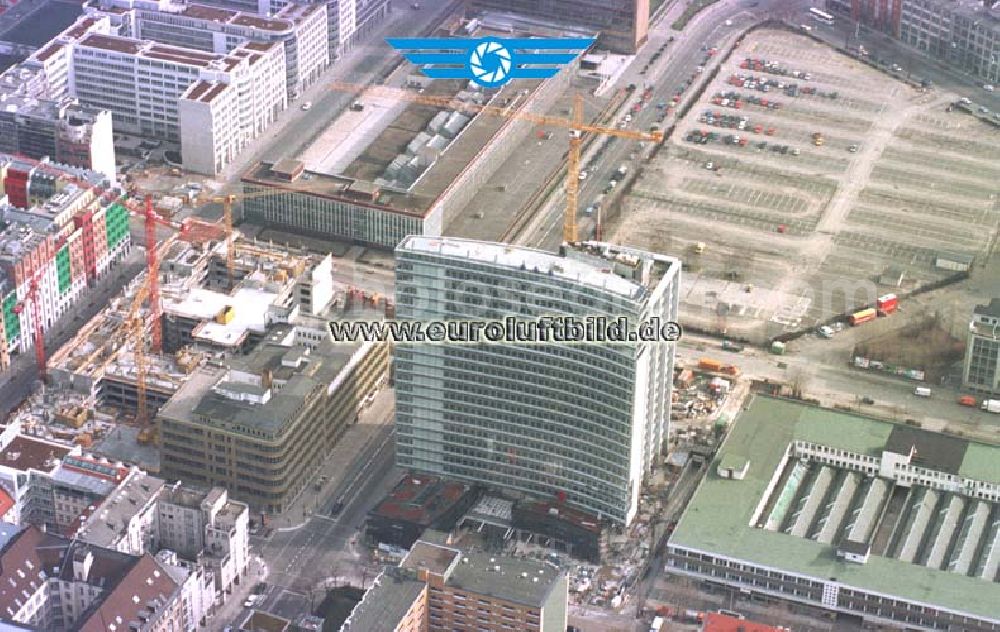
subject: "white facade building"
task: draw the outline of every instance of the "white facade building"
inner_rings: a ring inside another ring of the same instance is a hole
[[[330,61],[328,42],[326,6],[322,4],[287,4],[276,12],[263,15],[172,0],[93,0],[84,6],[88,15],[108,17],[121,35],[225,55],[230,53],[247,42],[278,43],[285,48],[287,98],[292,99],[317,80]]]
[[[157,553],[155,558],[180,587],[180,594],[183,610],[183,631],[192,632],[202,629],[212,611],[217,599],[214,576],[210,569],[182,559],[173,551],[165,549]]]
[[[72,92],[82,103],[112,110],[116,131],[182,142],[186,168],[211,175],[218,173],[245,144],[257,136],[287,104],[283,65],[276,60],[284,54],[281,46],[248,44],[226,56],[124,37],[91,34],[74,44],[74,71],[72,77]],[[190,149],[183,147],[183,137],[192,138],[194,128],[200,135],[211,129],[211,153],[201,146]],[[207,104],[201,94],[202,107],[181,101],[194,101],[193,92],[209,87],[218,92]],[[226,90],[235,90],[235,96],[223,95]],[[210,102],[221,97],[220,108]],[[183,120],[184,115],[190,116],[190,123]]]
[[[215,582],[215,592],[222,594],[230,589],[238,578],[245,575],[249,562],[249,510],[246,504],[230,500],[226,491],[220,488],[214,488],[208,492],[201,492],[182,487],[179,482],[164,491],[158,504],[156,533],[155,538],[157,548],[173,550],[186,559],[197,559],[211,569]]]
[[[397,464],[401,467],[502,488],[542,499],[563,495],[570,504],[619,524],[629,524],[636,513],[641,484],[663,446],[668,430],[674,351],[672,342],[552,342],[486,344],[401,344],[394,347],[397,397]],[[661,326],[676,320],[681,264],[677,259],[599,243],[564,246],[560,255],[507,245],[459,239],[410,236],[396,248],[396,302],[399,319],[425,323],[440,321],[453,324],[473,319],[531,324],[546,316],[628,318],[630,328],[659,317]]]

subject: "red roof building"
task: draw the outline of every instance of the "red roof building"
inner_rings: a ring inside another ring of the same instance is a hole
[[[702,632],[787,632],[786,628],[772,626],[754,622],[728,615],[719,613],[707,613],[703,623]]]

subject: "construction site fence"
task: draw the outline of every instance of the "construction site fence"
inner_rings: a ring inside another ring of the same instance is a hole
[[[781,334],[771,339],[775,341],[786,342],[797,339],[813,331],[820,326],[827,326],[846,321],[851,314],[863,309],[876,308],[874,304],[866,304],[849,310],[831,317],[811,327],[801,328],[795,331]],[[907,292],[896,293],[901,301],[911,298],[961,282],[970,277],[970,271],[961,271],[933,282],[922,285]]]

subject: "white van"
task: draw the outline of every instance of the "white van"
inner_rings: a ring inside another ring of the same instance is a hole
[[[916,387],[914,391],[914,395],[922,397],[931,397],[931,389],[926,387]]]

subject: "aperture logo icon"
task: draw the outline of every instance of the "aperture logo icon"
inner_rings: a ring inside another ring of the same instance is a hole
[[[511,52],[499,42],[494,40],[480,42],[473,50],[469,60],[468,65],[477,83],[488,87],[500,85],[506,82],[511,70],[512,60]]]
[[[551,77],[593,44],[593,38],[498,38],[488,37],[476,39],[446,38],[390,38],[386,41],[396,49],[403,51],[406,59],[421,67],[422,74],[434,79],[468,79],[485,88],[499,88],[514,79],[545,79]]]

